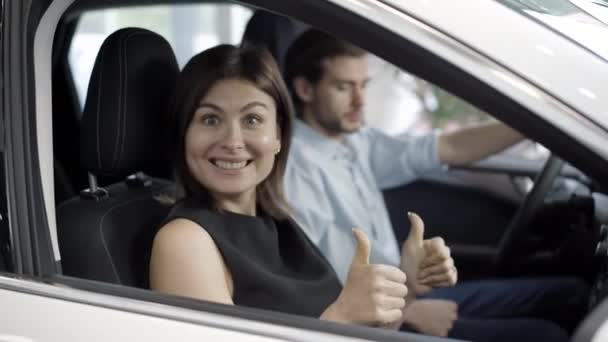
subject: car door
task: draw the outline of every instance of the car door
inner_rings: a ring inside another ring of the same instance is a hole
[[[189,341],[241,341],[264,342],[287,341],[357,341],[368,340],[401,341],[440,342],[449,340],[426,336],[353,326],[346,329],[335,324],[309,319],[293,326],[294,317],[274,317],[261,310],[240,310],[216,304],[195,303],[181,298],[171,298],[161,301],[148,291],[119,289],[92,283],[56,278],[57,283],[35,281],[31,279],[19,279],[0,276],[0,314],[3,319],[0,323],[0,340],[8,342],[25,342],[46,341],[53,342],[100,341],[166,341],[170,340]],[[86,291],[87,285],[96,291]]]
[[[28,336],[23,330],[30,331],[32,337],[45,338],[53,331],[60,340],[75,336],[53,330],[60,324],[65,324],[59,313],[65,308],[79,324],[84,321],[130,323],[141,319],[144,323],[119,325],[124,331],[109,324],[105,331],[95,330],[109,339],[136,335],[137,331],[154,328],[155,323],[166,328],[170,335],[179,337],[195,323],[202,335],[190,335],[201,337],[224,337],[231,340],[241,338],[244,331],[251,340],[258,337],[299,341],[325,339],[353,340],[357,339],[386,340],[439,341],[439,339],[417,335],[404,335],[386,331],[339,325],[244,308],[232,307],[165,296],[147,291],[62,276],[55,263],[60,257],[50,245],[56,246],[53,236],[54,213],[52,155],[44,147],[52,142],[45,118],[52,107],[50,96],[51,53],[49,47],[53,39],[52,33],[62,12],[73,2],[60,0],[50,2],[5,0],[15,18],[13,26],[2,33],[12,32],[13,37],[7,50],[3,39],[3,51],[10,51],[10,58],[3,63],[3,72],[10,69],[11,78],[4,78],[3,99],[5,104],[9,98],[11,106],[3,106],[3,113],[12,113],[7,119],[7,156],[7,188],[10,218],[14,247],[19,273],[45,279],[48,284],[40,285],[34,282],[36,278],[14,281],[6,277],[2,279],[2,294],[14,306],[2,306],[3,314],[15,316],[0,323],[0,333],[7,332],[14,336]],[[502,96],[480,86],[479,80],[463,71],[467,67],[466,63],[457,68],[447,66],[433,53],[419,51],[421,47],[377,23],[385,20],[396,28],[407,27],[414,32],[414,25],[406,24],[415,19],[383,7],[385,2],[371,1],[316,1],[284,2],[257,0],[246,3],[301,17],[355,40],[366,41],[367,47],[377,51],[385,49],[387,58],[397,60],[401,51],[425,53],[427,58],[457,75],[449,75],[448,79],[452,81],[460,76],[475,90],[481,89],[498,104],[512,104]],[[39,319],[51,318],[55,326],[25,324],[25,320],[18,320],[28,313],[35,306]],[[434,77],[441,83],[440,76],[433,76],[429,66],[421,65],[419,72]],[[222,329],[222,334],[204,335],[210,331],[209,327]],[[18,303],[27,303],[30,310],[23,310]],[[427,42],[426,48],[433,51],[432,44]],[[78,333],[76,341],[86,335]],[[486,82],[499,82],[488,78]],[[577,140],[567,140],[576,145]],[[599,172],[592,167],[589,172]],[[511,107],[510,113],[517,112]]]

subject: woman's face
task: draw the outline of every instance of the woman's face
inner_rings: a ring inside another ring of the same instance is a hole
[[[185,144],[186,164],[193,177],[216,197],[230,197],[253,194],[256,186],[264,180],[271,172],[276,154],[280,148],[279,130],[277,124],[277,111],[275,101],[267,94],[248,81],[235,79],[225,79],[215,83],[200,102],[186,131]]]

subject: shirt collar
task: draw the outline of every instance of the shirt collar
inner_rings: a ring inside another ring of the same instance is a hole
[[[296,138],[302,139],[305,144],[324,155],[329,156],[333,159],[340,158],[353,158],[353,151],[348,146],[333,139],[328,138],[299,119],[295,119],[294,133]],[[345,140],[346,144],[350,144],[348,134]]]

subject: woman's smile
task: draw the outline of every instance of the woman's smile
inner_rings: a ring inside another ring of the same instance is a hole
[[[209,158],[209,162],[217,168],[226,173],[232,174],[236,174],[245,168],[250,165],[253,159],[247,159],[237,160],[231,159],[213,158]]]

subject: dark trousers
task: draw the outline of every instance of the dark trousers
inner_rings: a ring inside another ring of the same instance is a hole
[[[556,277],[538,279],[530,278],[475,281],[464,282],[453,287],[437,289],[419,297],[452,300],[459,305],[459,318],[450,332],[450,337],[478,342],[499,341],[567,341],[569,332],[573,330],[586,312],[589,288],[583,281],[576,278]]]

